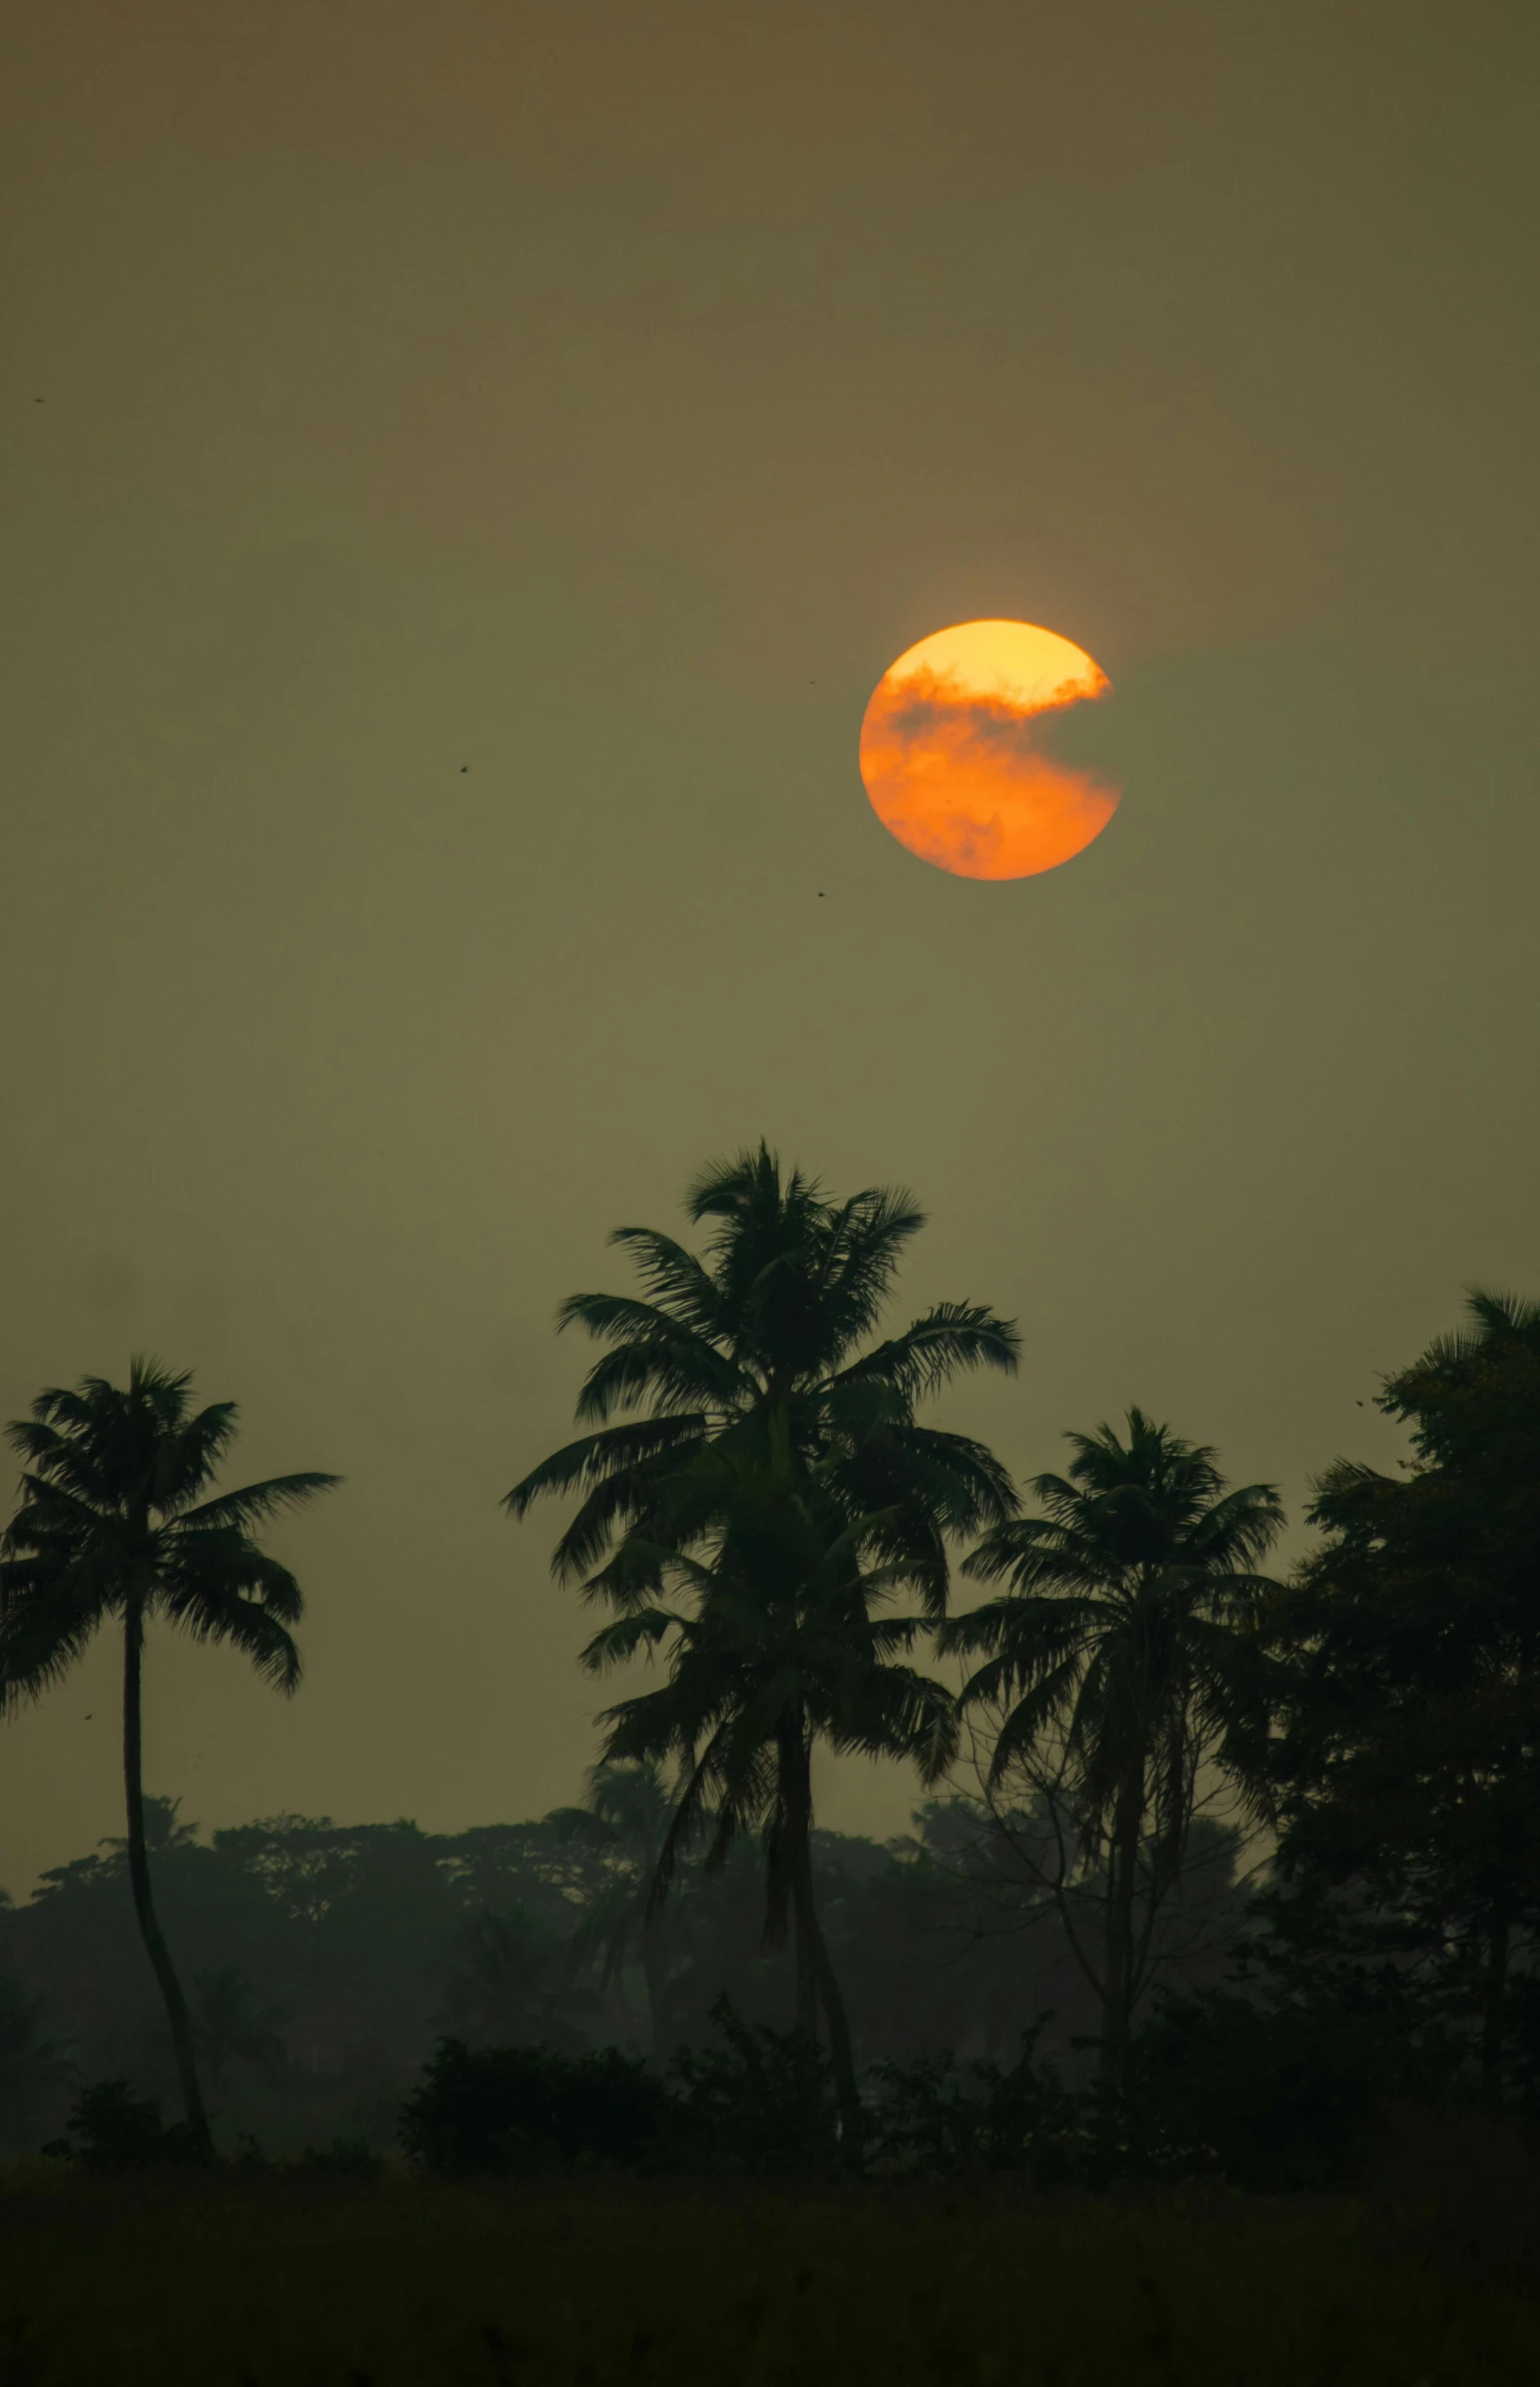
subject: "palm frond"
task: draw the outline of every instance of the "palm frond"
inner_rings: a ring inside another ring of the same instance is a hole
[[[583,1436],[559,1449],[527,1473],[504,1497],[502,1504],[516,1519],[522,1519],[536,1498],[603,1485],[664,1455],[678,1456],[697,1445],[709,1423],[704,1413],[632,1420]]]
[[[580,1652],[578,1662],[584,1671],[595,1674],[607,1671],[655,1648],[684,1622],[673,1612],[660,1609],[647,1609],[620,1617],[601,1627]]]
[[[960,1372],[986,1365],[1009,1375],[1019,1370],[1021,1338],[1015,1322],[998,1318],[992,1310],[974,1304],[942,1303],[911,1324],[903,1334],[877,1346],[840,1371],[837,1382],[854,1382],[872,1378],[898,1386],[911,1402],[936,1394]]]
[[[314,1471],[303,1471],[261,1481],[218,1496],[195,1507],[179,1510],[179,1521],[186,1528],[234,1526],[244,1528],[311,1499],[323,1491],[339,1486],[345,1480],[339,1475]]]

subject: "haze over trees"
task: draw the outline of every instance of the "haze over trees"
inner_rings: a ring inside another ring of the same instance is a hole
[[[194,2153],[244,2127],[283,2145],[333,2134],[384,2145],[436,2038],[435,2080],[554,2097],[595,2050],[621,2051],[568,2083],[589,2105],[601,2076],[635,2116],[674,2110],[657,2081],[685,2047],[684,2102],[741,2148],[812,2144],[827,2120],[846,2163],[900,2143],[919,2164],[1024,2160],[1023,2147],[1114,2146],[1125,2163],[1217,2165],[1248,2184],[1328,2184],[1391,2103],[1469,2087],[1495,2112],[1540,2114],[1540,1307],[1474,1293],[1465,1327],[1386,1382],[1379,1406],[1409,1432],[1409,1460],[1393,1475],[1338,1460],[1314,1490],[1315,1548],[1285,1581],[1265,1572],[1283,1517],[1272,1486],[1227,1484],[1215,1451],[1142,1411],[1071,1435],[1068,1467],[1017,1487],[993,1452],[923,1413],[962,1374],[1018,1367],[1016,1328],[975,1301],[944,1302],[895,1332],[884,1321],[921,1213],[906,1194],[874,1188],[842,1201],[762,1148],[702,1173],[685,1199],[700,1251],[651,1228],[617,1231],[640,1290],[571,1296],[558,1315],[602,1345],[578,1398],[578,1436],[520,1478],[505,1503],[516,1518],[547,1496],[572,1504],[553,1553],[556,1575],[608,1613],[581,1653],[596,1677],[651,1656],[662,1678],[610,1701],[582,1805],[455,1835],[283,1815],[204,1838],[144,1785],[139,1683],[152,1621],[235,1646],[281,1691],[299,1682],[300,1587],[257,1538],[265,1521],[337,1480],[305,1473],[218,1493],[235,1408],[195,1408],[189,1378],[138,1360],[128,1382],[44,1392],[11,1434],[25,1473],[0,1554],[0,1682],[8,1708],[57,1682],[103,1623],[123,1628],[126,1830],[0,1912],[0,2135],[24,2146],[85,2086],[101,2123],[155,2132],[134,2096],[177,2091]],[[817,1828],[811,1762],[817,1745],[909,1761],[918,1797],[912,1833],[882,1846]],[[957,1574],[989,1593],[958,1612]]]

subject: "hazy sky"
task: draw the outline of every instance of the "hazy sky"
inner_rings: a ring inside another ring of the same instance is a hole
[[[1023,1470],[1055,1463],[1059,1433],[1141,1402],[1289,1498],[1335,1453],[1396,1447],[1361,1399],[1453,1316],[1467,1279],[1539,1292],[1536,595],[1537,12],[1492,0],[10,0],[3,57],[5,735],[0,1409],[149,1347],[243,1404],[242,1473],[338,1468],[349,1484],[280,1538],[309,1592],[304,1689],[286,1706],[226,1655],[158,1644],[149,1660],[148,1781],[208,1827],[287,1809],[445,1828],[535,1813],[576,1793],[598,1698],[571,1663],[588,1622],[545,1570],[556,1514],[513,1528],[499,1495],[566,1432],[583,1351],[549,1331],[560,1294],[625,1280],[602,1237],[626,1220],[670,1226],[695,1167],[762,1134],[841,1190],[898,1180],[931,1209],[906,1296],[988,1299],[1023,1324],[1023,1376],[951,1404]],[[934,628],[984,614],[1043,622],[1089,649],[1117,686],[1083,734],[1126,791],[1109,831],[1062,871],[1007,885],[953,879],[914,860],[874,820],[854,768],[861,709],[887,663]],[[114,1650],[0,1737],[0,1877],[14,1889],[120,1827]],[[913,1797],[902,1774],[855,1768],[824,1779],[823,1821],[897,1830]]]

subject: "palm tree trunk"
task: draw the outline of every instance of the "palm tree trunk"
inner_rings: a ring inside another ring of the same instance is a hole
[[[1133,1924],[1140,1832],[1144,1807],[1144,1767],[1142,1758],[1137,1770],[1131,1768],[1117,1799],[1110,1855],[1103,1997],[1101,2072],[1103,2088],[1110,2091],[1121,2086],[1125,2075],[1132,2017],[1134,1931]]]
[[[787,1777],[783,1790],[788,1840],[787,1857],[793,1912],[798,1980],[798,2025],[802,2026],[804,1984],[814,1992],[824,2011],[846,2160],[854,2167],[861,2162],[864,2128],[846,2008],[817,1915],[811,1864],[812,1807],[809,1748],[800,1718],[795,1732],[782,1740],[781,1761]]]
[[[1485,2101],[1495,2106],[1501,2100],[1502,2058],[1505,2032],[1506,1983],[1510,1951],[1510,1925],[1506,1913],[1499,1910],[1490,1917],[1483,1982],[1480,2056],[1482,2094]]]
[[[198,2077],[191,2018],[153,1903],[146,1843],[142,1775],[142,1713],[141,1690],[143,1618],[136,1604],[130,1602],[126,1616],[124,1691],[124,1770],[127,1814],[129,1870],[136,1914],[142,1938],[166,2006],[186,2119],[199,2160],[212,2161],[215,2153]]]

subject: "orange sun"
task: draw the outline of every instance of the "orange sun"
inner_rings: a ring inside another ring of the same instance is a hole
[[[871,804],[886,828],[918,858],[957,875],[988,880],[1015,879],[1053,869],[1078,854],[1101,832],[1118,806],[1120,790],[1053,758],[1042,733],[1068,707],[1105,696],[1112,683],[1080,647],[1044,628],[1009,620],[980,620],[943,629],[912,647],[889,668],[873,693],[861,726],[860,770]]]

